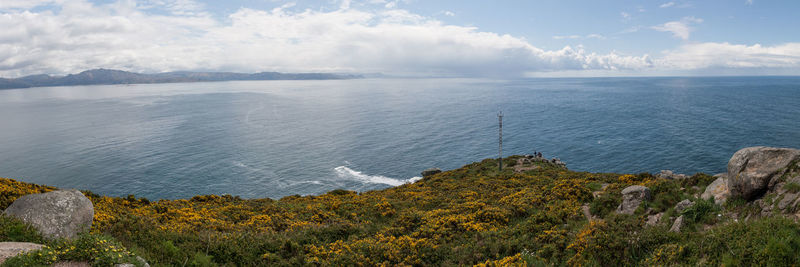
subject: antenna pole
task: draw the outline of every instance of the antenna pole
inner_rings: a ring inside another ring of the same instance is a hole
[[[502,172],[502,146],[503,138],[502,136],[503,114],[501,110],[499,113],[498,111],[499,129],[499,146],[498,150],[499,158],[498,162],[499,162],[498,170]]]

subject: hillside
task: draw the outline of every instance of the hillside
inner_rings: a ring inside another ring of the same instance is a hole
[[[248,80],[316,80],[349,79],[362,78],[358,75],[319,73],[290,73],[264,72],[251,74],[226,72],[172,72],[153,74],[144,74],[117,70],[103,69],[94,69],[75,74],[70,74],[66,76],[34,75],[13,79],[0,78],[0,89],[7,89],[50,86],[92,85],[105,84],[138,84],[161,83],[194,82]]]
[[[292,196],[279,199],[243,199],[233,196],[197,196],[190,199],[152,201],[132,196],[124,198],[101,196],[84,191],[94,204],[95,214],[91,232],[84,236],[117,242],[126,248],[126,255],[140,255],[154,266],[262,266],[424,265],[593,265],[608,266],[631,265],[787,265],[800,261],[800,226],[782,212],[766,212],[750,200],[731,198],[722,205],[699,197],[716,178],[703,173],[690,176],[575,172],[554,164],[512,156],[502,161],[509,164],[499,173],[495,159],[488,159],[452,170],[430,175],[417,182],[383,190],[363,192],[337,190],[318,196]],[[54,188],[0,179],[0,210],[22,195],[48,191]],[[621,192],[634,185],[647,186],[651,198],[633,207],[630,215],[620,211],[630,199]],[[41,238],[13,227],[5,227],[0,233],[0,242],[15,235],[16,241]],[[800,177],[800,165],[794,160],[783,176]],[[682,218],[683,225],[674,232],[676,218]],[[1,217],[6,225],[15,225],[13,219]],[[35,257],[29,254],[20,258],[32,263]],[[68,256],[72,259],[93,260],[89,257]],[[87,250],[94,248],[90,241]]]

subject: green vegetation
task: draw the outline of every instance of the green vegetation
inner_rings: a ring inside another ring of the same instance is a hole
[[[682,180],[657,179],[649,174],[618,174],[575,172],[544,163],[534,163],[540,167],[516,174],[511,167],[499,173],[496,160],[488,159],[461,168],[429,176],[416,183],[382,190],[359,193],[345,190],[335,190],[319,196],[291,196],[280,199],[243,199],[232,196],[197,196],[190,199],[150,201],[132,196],[123,198],[107,197],[85,192],[95,205],[95,221],[90,233],[85,233],[76,241],[51,241],[46,249],[15,258],[12,264],[50,264],[37,253],[52,251],[62,259],[90,260],[100,266],[121,258],[130,261],[133,254],[142,256],[153,266],[230,266],[437,265],[523,266],[572,265],[608,266],[633,265],[789,265],[800,261],[800,226],[791,220],[771,217],[740,222],[717,216],[723,209],[711,201],[693,198],[714,178],[701,173]],[[645,203],[631,216],[613,212],[621,202],[621,190],[632,185],[643,185],[651,189],[653,199]],[[17,221],[1,218],[0,240],[42,241],[41,237]],[[40,190],[37,186],[0,178],[0,200],[8,200]],[[683,214],[687,223],[680,233],[669,232],[672,221]],[[694,205],[677,215],[673,207],[684,198],[694,201]],[[653,226],[644,226],[648,216],[663,212],[662,220]],[[739,208],[745,204],[732,199],[725,208]],[[586,205],[596,220],[587,220],[582,211]],[[106,254],[107,244],[120,251]],[[73,245],[78,252],[62,252]],[[516,156],[503,161],[514,162]],[[26,188],[24,194],[15,188]]]
[[[799,184],[795,182],[787,182],[784,186],[783,188],[787,191],[791,193],[795,193],[800,192],[800,184]]]
[[[59,261],[83,261],[88,262],[95,266],[110,266],[117,263],[129,263],[140,264],[132,253],[128,252],[121,244],[111,237],[100,234],[82,233],[74,240],[46,240],[32,227],[16,219],[5,216],[0,216],[0,241],[29,242],[46,245],[43,249],[31,252],[9,259],[2,264],[2,266],[48,266]]]

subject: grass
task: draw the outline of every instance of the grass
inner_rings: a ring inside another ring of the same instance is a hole
[[[795,182],[786,182],[788,183],[784,184],[783,189],[791,193],[795,193],[800,192],[800,184],[799,184]]]

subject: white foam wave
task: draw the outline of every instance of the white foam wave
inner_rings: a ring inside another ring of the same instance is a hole
[[[372,183],[385,184],[393,186],[399,186],[408,183],[413,183],[421,179],[423,177],[415,177],[408,179],[397,179],[379,175],[368,175],[358,171],[349,168],[345,166],[341,166],[334,168],[334,170],[339,178],[345,179],[349,179],[356,180],[368,183]]]

